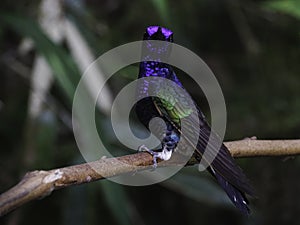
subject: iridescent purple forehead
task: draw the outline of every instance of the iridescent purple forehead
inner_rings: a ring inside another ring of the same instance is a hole
[[[166,28],[158,26],[149,26],[147,29],[147,34],[148,32],[149,36],[151,36],[158,32],[159,28],[160,28],[162,34],[163,34],[166,39],[168,39],[173,33],[172,31]]]

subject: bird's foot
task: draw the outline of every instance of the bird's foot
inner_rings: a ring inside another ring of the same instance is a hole
[[[140,145],[142,146],[139,146],[138,151],[141,152],[147,152],[153,156],[153,168],[156,169],[157,167],[157,158],[159,158],[159,152],[156,152],[148,148],[144,145]]]
[[[168,160],[170,159],[172,154],[172,150],[168,150],[167,148],[162,148],[164,149],[160,152],[157,152],[152,150],[148,148],[144,145],[143,145],[138,148],[138,151],[145,151],[152,155],[153,157],[153,165],[154,169],[157,168],[157,160],[158,158],[162,160]]]

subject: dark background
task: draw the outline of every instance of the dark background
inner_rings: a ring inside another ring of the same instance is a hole
[[[125,1],[68,0],[62,2],[63,15],[74,23],[95,56],[99,56],[107,50],[128,42],[140,40],[146,27],[150,25],[159,25],[167,27],[174,31],[175,42],[190,49],[199,55],[210,67],[220,83],[226,100],[228,122],[225,140],[236,140],[254,136],[260,139],[298,139],[300,130],[300,2],[296,0],[262,1],[233,0],[171,1],[163,0]],[[252,214],[248,217],[241,215],[228,201],[225,195],[207,174],[198,172],[196,167],[186,168],[174,177],[160,184],[143,187],[122,186],[108,181],[101,181],[56,191],[52,195],[41,200],[29,203],[0,219],[2,224],[186,224],[290,224],[300,224],[300,181],[299,177],[300,161],[298,157],[257,157],[237,160],[251,180],[257,192],[258,199],[250,199]],[[36,21],[40,14],[40,1],[9,1],[5,0],[0,2],[0,69],[0,191],[3,192],[18,182],[26,171],[37,169],[50,169],[84,162],[75,142],[70,124],[71,117],[72,95],[80,74],[70,47],[65,40],[59,45],[53,44],[41,31]],[[33,119],[28,113],[29,105],[28,99],[32,91],[32,68],[38,54],[44,55],[54,74],[54,82],[44,97],[43,107],[37,118]],[[137,76],[137,65],[121,71],[118,76],[109,82],[109,87],[113,94],[117,94],[118,86],[128,83]],[[190,80],[182,78],[186,88],[209,115],[204,97]],[[100,131],[107,126],[109,119],[101,110],[96,115]],[[32,38],[34,47],[25,53],[21,53],[20,46],[25,37]],[[109,134],[104,134],[107,144],[112,150],[122,149],[121,145]]]

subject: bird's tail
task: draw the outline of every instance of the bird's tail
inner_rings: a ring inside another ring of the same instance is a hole
[[[240,211],[246,215],[249,215],[250,213],[249,206],[248,208],[248,203],[249,203],[244,193],[231,184],[221,175],[217,173],[210,167],[208,170],[216,179],[220,185],[225,191],[230,199],[233,203]]]

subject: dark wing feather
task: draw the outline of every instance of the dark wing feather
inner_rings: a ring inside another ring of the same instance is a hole
[[[208,170],[216,179],[223,189],[224,189],[228,196],[237,208],[241,210],[244,214],[248,215],[250,212],[249,208],[248,207],[248,201],[244,193],[228,182],[224,177],[219,175],[215,173],[211,167],[209,167]]]
[[[162,111],[166,120],[174,126],[174,127],[181,136],[181,141],[186,141],[187,144],[192,143],[191,137],[195,137],[195,134],[199,138],[197,144],[194,154],[200,160],[204,155],[210,158],[214,157],[214,159],[208,168],[208,171],[213,175],[235,205],[237,207],[245,214],[249,214],[249,209],[247,205],[248,202],[244,194],[254,195],[253,189],[248,179],[240,168],[235,162],[226,146],[221,141],[217,134],[212,131],[200,109],[196,106],[197,113],[192,113],[186,118],[189,128],[187,133],[182,133],[180,126],[181,125],[173,121],[171,117],[164,114],[168,111],[155,101],[154,104],[158,111]],[[188,98],[184,98],[185,104],[195,104],[189,95]],[[186,109],[182,105],[182,104],[175,104],[176,110],[181,111]],[[193,133],[199,130],[199,134]],[[181,96],[172,96],[175,98]],[[200,126],[200,130],[196,126]],[[212,140],[209,142],[209,137]],[[205,161],[208,161],[204,158]]]
[[[202,157],[205,151],[208,156],[211,157],[216,156],[211,164],[211,166],[217,174],[221,175],[226,180],[237,188],[246,193],[253,196],[253,191],[250,184],[248,179],[245,175],[241,169],[235,162],[226,146],[222,143],[220,139],[216,133],[212,131],[210,127],[206,121],[204,116],[201,112],[197,105],[196,107],[198,112],[196,113],[192,113],[187,119],[190,127],[188,131],[192,132],[199,130],[199,129],[194,126],[200,126],[200,130],[197,146],[195,150],[195,154]],[[174,127],[176,128],[181,135],[182,138],[189,142],[190,134],[181,133],[179,125],[173,122]],[[179,104],[174,107],[178,107],[178,110],[180,110],[181,104]],[[211,134],[211,140],[209,143],[208,141]],[[221,145],[221,148],[216,147]],[[195,117],[198,116],[198,118]],[[199,123],[196,122],[199,121]]]

